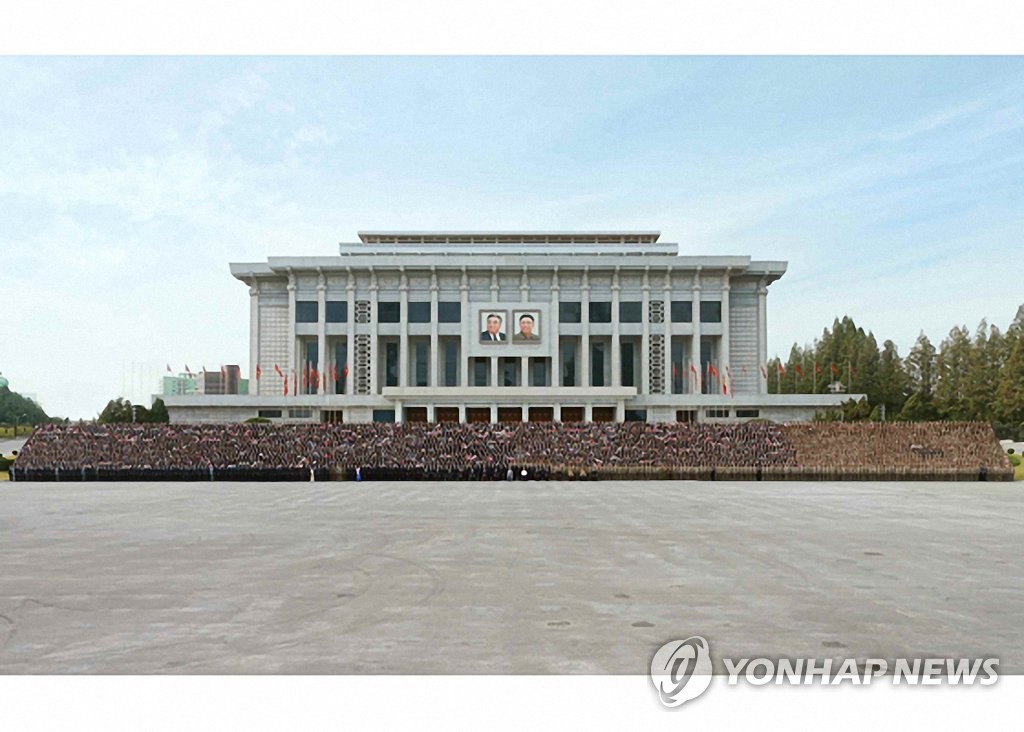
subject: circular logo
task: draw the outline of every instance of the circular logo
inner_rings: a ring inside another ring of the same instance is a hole
[[[708,643],[704,637],[695,636],[682,640],[670,641],[661,647],[655,654],[651,662],[650,676],[653,684],[658,691],[661,702],[667,707],[676,707],[701,695],[709,687],[712,677],[712,666]]]

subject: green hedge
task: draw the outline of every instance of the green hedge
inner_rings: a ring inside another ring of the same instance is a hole
[[[8,471],[13,461],[9,460],[1,455],[0,457],[0,472]]]

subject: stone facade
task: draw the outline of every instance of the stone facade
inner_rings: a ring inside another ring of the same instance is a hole
[[[269,258],[266,263],[231,264],[232,275],[250,286],[250,374],[261,373],[246,397],[173,397],[166,401],[173,421],[235,421],[255,416],[294,421],[665,420],[805,419],[846,397],[830,395],[768,395],[761,369],[766,360],[767,288],[784,274],[787,263],[739,256],[680,256],[677,245],[660,242],[658,232],[361,232],[359,242],[342,244],[337,257]]]

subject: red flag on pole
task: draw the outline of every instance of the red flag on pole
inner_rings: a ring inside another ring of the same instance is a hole
[[[261,378],[261,369],[260,365],[257,365],[256,368],[255,373],[255,377],[258,382]]]
[[[286,377],[284,380],[283,393],[284,396],[288,396],[289,392],[289,381]]]
[[[838,375],[838,370],[835,364],[831,362],[830,367],[830,369],[833,375]]]
[[[727,385],[724,381],[722,384],[722,389],[723,395],[727,395],[728,394]]]
[[[760,371],[762,376],[766,381],[768,377],[768,376],[767,372],[763,364],[760,366]]]
[[[814,370],[816,374],[820,374],[823,372],[822,371],[815,360],[814,365]]]
[[[187,364],[185,366],[185,373],[190,376],[192,376],[193,375],[189,368]]]
[[[779,375],[784,377],[785,375],[785,370],[781,363],[781,361],[778,365],[778,371]]]
[[[799,364],[795,364],[795,369],[797,373],[800,377],[803,377],[803,372],[801,367]]]
[[[169,373],[173,373],[171,368],[169,364],[167,364],[166,367],[166,371]]]
[[[346,364],[343,369],[343,377],[347,379],[347,378],[349,371],[347,364]]]
[[[284,378],[285,376],[278,364],[274,363],[274,368],[276,372],[280,377]]]

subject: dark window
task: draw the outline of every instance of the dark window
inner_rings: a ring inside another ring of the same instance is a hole
[[[533,386],[547,386],[547,372],[548,370],[547,359],[541,358],[532,359],[532,368]]]
[[[347,302],[343,301],[330,301],[326,303],[326,322],[331,323],[346,323],[348,318]]]
[[[282,409],[261,409],[257,411],[260,418],[282,418]]]
[[[700,318],[701,322],[710,323],[721,323],[721,301],[702,301],[700,304]]]
[[[676,394],[685,393],[685,382],[687,377],[687,373],[684,369],[684,352],[682,340],[678,338],[673,338],[671,350],[671,370],[672,386],[671,393]]]
[[[634,352],[633,343],[629,342],[621,342],[621,382],[622,386],[635,386],[634,371]]]
[[[502,384],[505,386],[520,386],[520,359],[516,357],[510,357],[508,358],[502,358],[500,362],[500,367],[502,375]]]
[[[289,419],[308,419],[312,417],[312,409],[306,408],[299,408],[295,409],[289,409]]]
[[[632,421],[647,422],[647,410],[639,409],[626,409],[624,416],[624,421],[630,422]]]
[[[604,343],[597,342],[591,345],[591,386],[600,387],[605,385],[604,366]]]
[[[562,366],[562,386],[575,386],[576,362],[576,343],[573,341],[568,341],[562,344],[561,362]]]
[[[559,302],[559,323],[581,323],[581,302]]]
[[[682,323],[692,322],[692,301],[671,301],[671,322]]]
[[[759,418],[759,409],[736,409],[736,417],[741,418]]]
[[[444,385],[449,387],[458,386],[458,381],[457,367],[458,363],[458,343],[451,341],[445,343],[444,350]]]
[[[706,411],[706,416],[713,418],[728,418],[730,415],[730,410],[726,408],[708,408]]]
[[[428,369],[429,365],[428,356],[428,343],[417,342],[414,347],[415,371],[415,386],[422,387],[428,386]]]
[[[347,361],[347,343],[339,343],[335,345],[335,366],[337,379],[335,383],[335,393],[340,394],[345,393]]]
[[[430,302],[408,302],[408,322],[413,323],[426,323],[430,322]]]
[[[637,323],[642,322],[642,303],[637,301],[624,301],[619,303],[619,321],[625,323]]]
[[[314,323],[318,322],[318,303],[310,301],[298,301],[295,305],[295,319],[296,323]]]
[[[373,422],[382,422],[391,423],[395,422],[395,410],[391,409],[373,409]]]
[[[611,302],[605,301],[589,302],[589,323],[610,323],[612,310]]]
[[[489,371],[489,359],[486,357],[475,357],[473,360],[473,386],[487,386]]]
[[[438,303],[438,321],[442,323],[456,323],[461,322],[461,302],[451,302],[443,301]]]
[[[383,323],[396,323],[400,322],[400,302],[378,302],[378,322]]]
[[[319,365],[318,360],[318,342],[314,340],[310,340],[305,342],[305,358],[306,364],[304,368],[308,370],[308,375],[304,389],[304,393],[311,394],[317,393],[317,379],[312,372],[318,369]],[[319,376],[323,379],[323,374]]]
[[[385,386],[398,386],[399,343],[390,342],[385,345]]]

